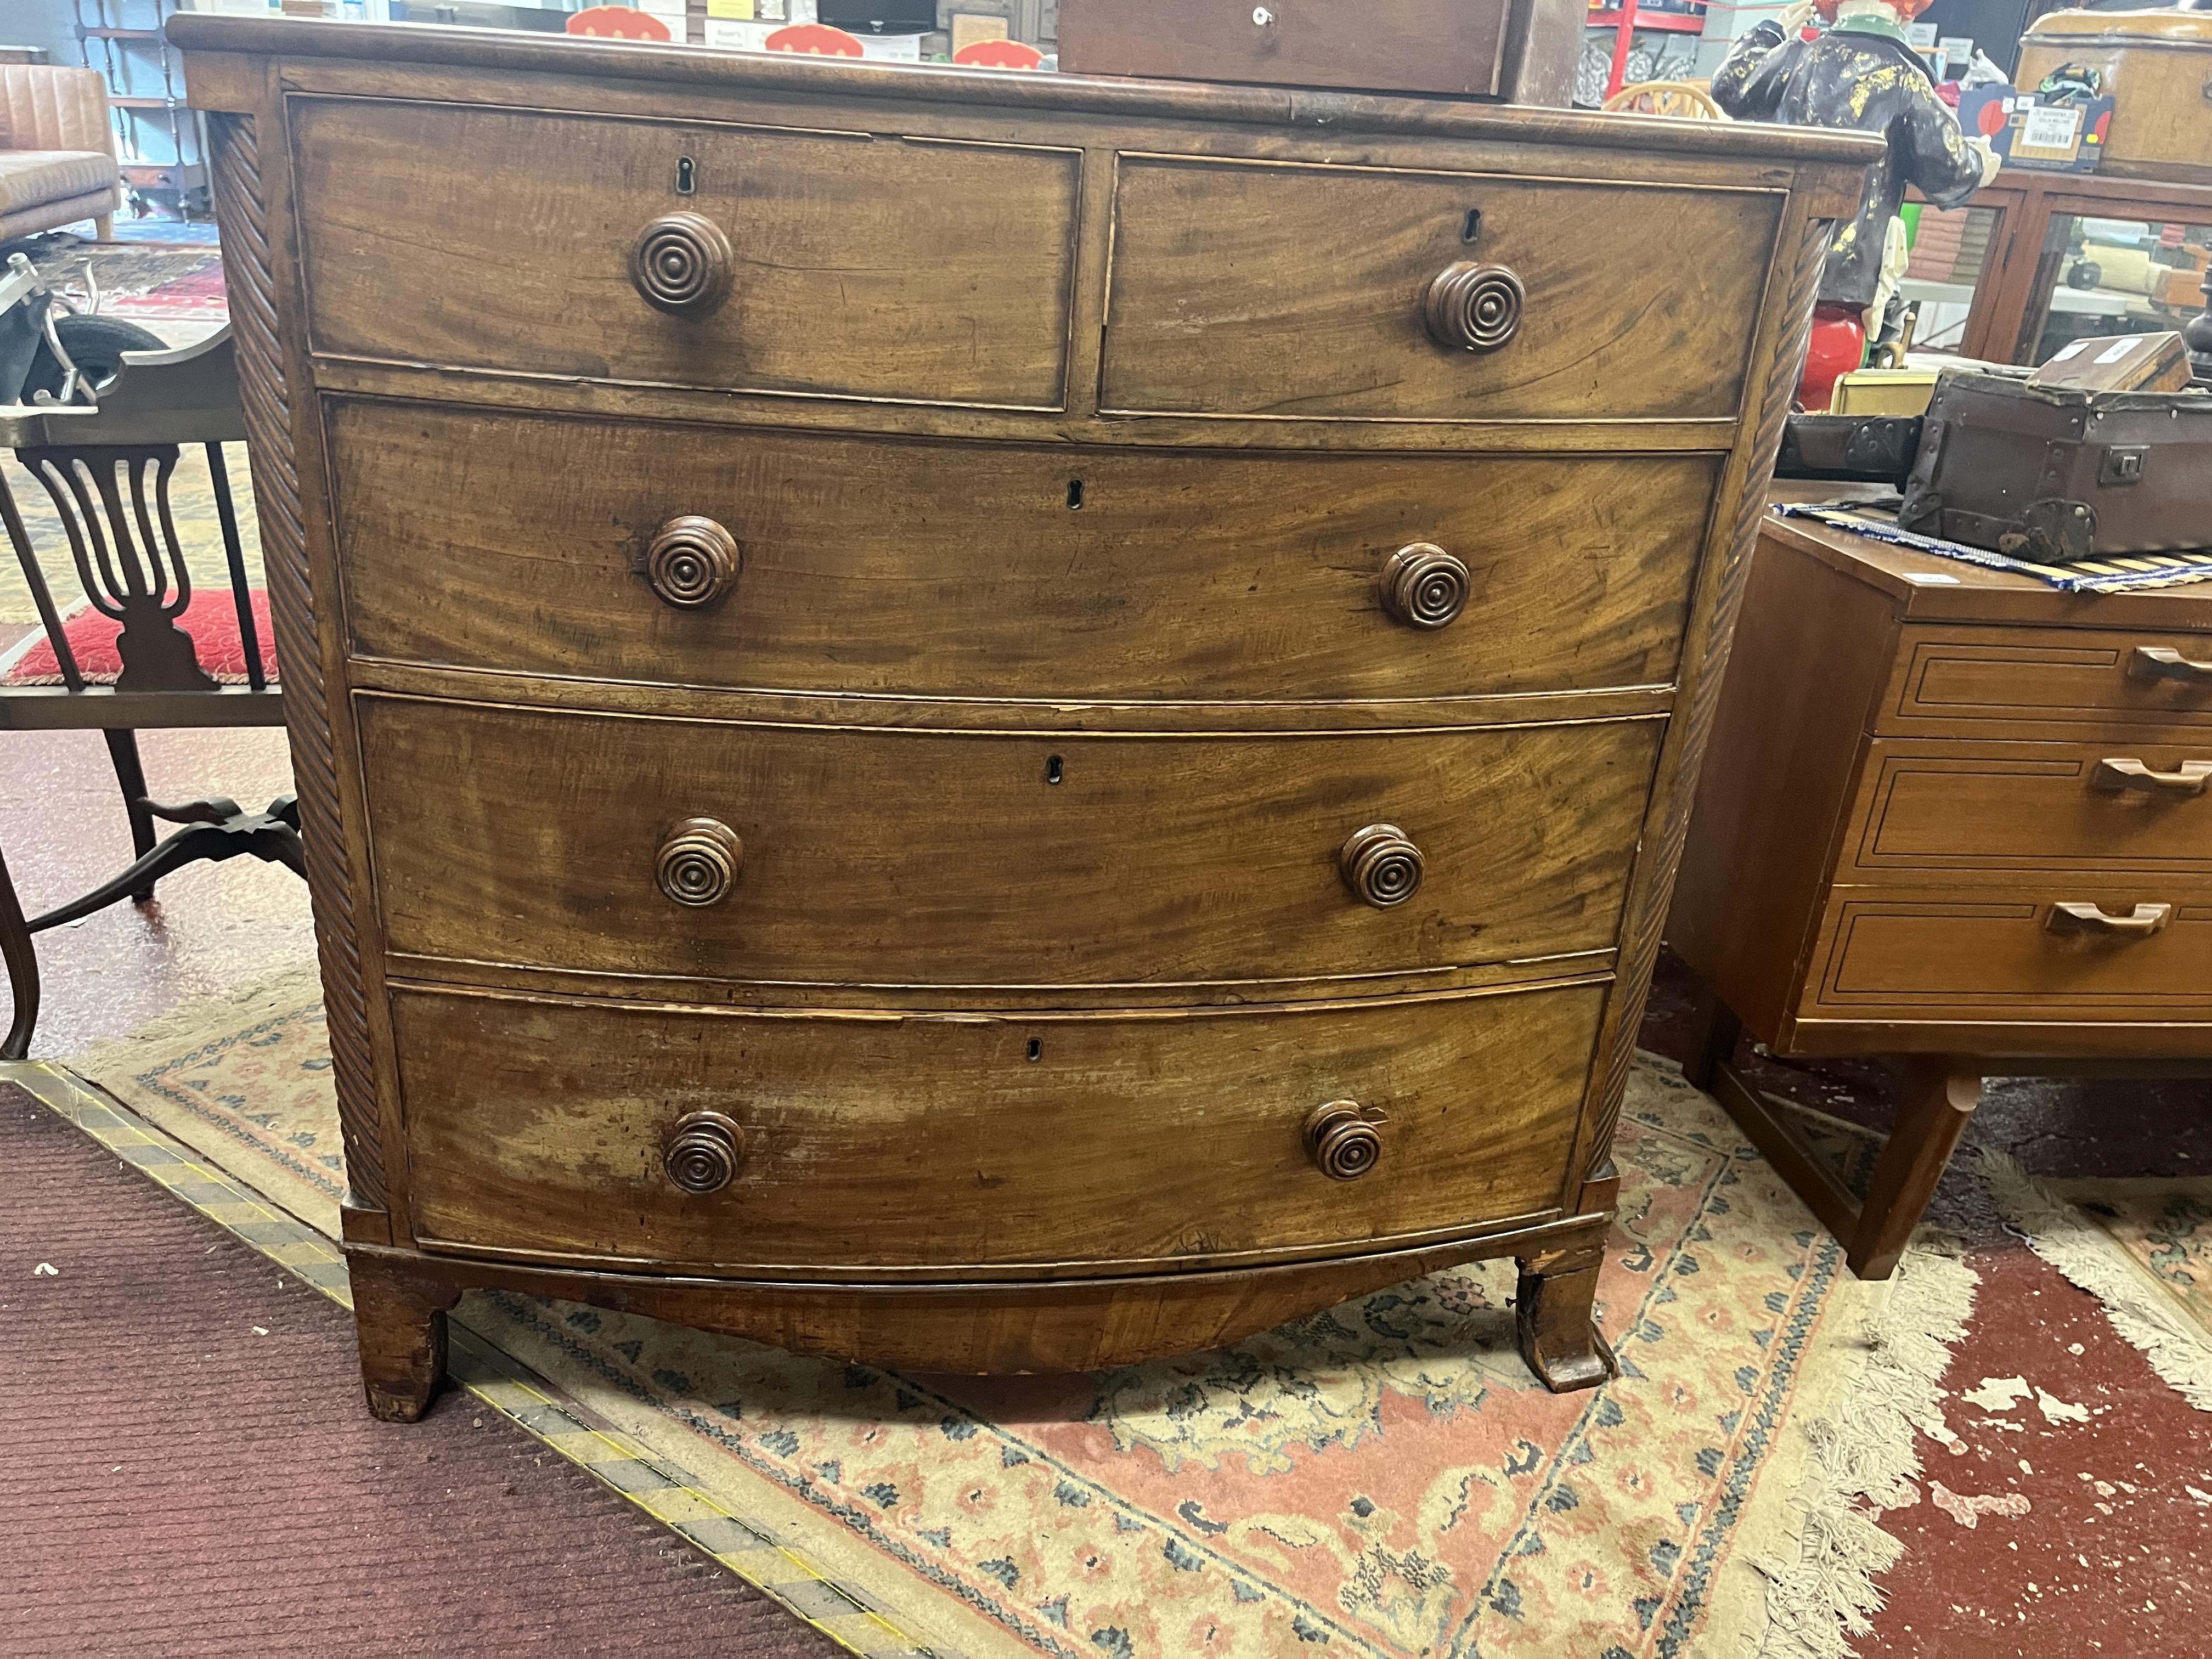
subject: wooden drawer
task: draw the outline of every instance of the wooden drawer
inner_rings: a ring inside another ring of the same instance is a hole
[[[1166,1015],[948,1019],[706,1013],[401,989],[392,995],[416,1233],[424,1244],[744,1272],[931,1269],[950,1279],[993,1268],[1080,1272],[1213,1262],[1455,1231],[1553,1209],[1559,1200],[1604,987],[1337,1007]],[[663,1163],[680,1120],[702,1110],[725,1114],[743,1136],[735,1176],[720,1190],[696,1195],[675,1185]],[[1314,1109],[1342,1099],[1379,1115],[1380,1159],[1356,1180],[1329,1179],[1307,1153],[1303,1128]]]
[[[752,392],[1054,409],[1062,405],[1079,151],[915,140],[862,131],[807,131],[404,103],[295,98],[292,103],[310,329],[315,350],[343,356],[573,378]],[[709,308],[676,315],[649,304],[631,277],[632,251],[649,222],[678,212],[701,216],[726,246],[726,258],[690,267],[726,271],[726,295]],[[693,190],[679,193],[678,165],[690,160]]]
[[[1802,1013],[1911,1020],[2063,1019],[2084,1023],[2203,1020],[2212,1017],[2212,907],[2199,885],[2151,877],[2118,885],[2108,877],[2089,882],[2054,877],[1984,900],[1963,900],[1944,891],[1868,897],[1863,890],[1838,890],[1824,919]],[[2129,917],[2142,904],[2172,907],[2161,930],[2134,936],[2075,927],[2053,930],[2054,904],[2094,904],[2112,916]]]
[[[340,403],[331,422],[353,649],[398,660],[644,681],[902,696],[1312,701],[1434,697],[1654,684],[1671,682],[1718,459],[1219,456],[870,440],[608,423],[406,404]],[[739,544],[726,592],[703,607],[666,602],[652,585],[650,550],[665,522],[688,514],[711,517]],[[1385,569],[1398,549],[1434,544],[1462,562],[1463,611],[1447,627],[1416,627],[1386,611]]]
[[[1315,980],[1504,962],[1611,948],[1663,722],[1659,720],[1353,737],[1034,736],[712,723],[367,696],[357,699],[377,881],[390,949],[400,953],[615,974],[817,984],[1093,987]],[[655,885],[662,846],[693,817],[717,819],[739,839],[742,867],[719,902],[680,905]],[[1340,851],[1353,833],[1376,823],[1399,826],[1426,860],[1419,892],[1387,909],[1356,898],[1340,868]]]
[[[2014,722],[2051,726],[2101,726],[2150,722],[2200,728],[2212,726],[2212,635],[2185,631],[2161,634],[2059,629],[1907,626],[1903,630],[1898,664],[1876,720],[1876,732],[1945,736],[1969,722]],[[2160,662],[2155,658],[2168,653],[2179,661]]]
[[[1739,408],[1765,266],[1783,202],[1780,193],[1512,178],[1486,174],[1127,155],[1121,159],[1101,403],[1108,410],[1320,419],[1465,420],[1733,416]],[[1508,267],[1524,289],[1517,332],[1495,350],[1440,344],[1425,324],[1425,300],[1441,273],[1468,262]],[[1759,251],[1757,257],[1715,258],[1715,247]]]
[[[1915,883],[1938,869],[1959,881],[2014,884],[2020,871],[2171,872],[2212,877],[2212,732],[2203,732],[2195,742],[2137,744],[1980,743],[1875,739],[1869,746],[1838,879]]]

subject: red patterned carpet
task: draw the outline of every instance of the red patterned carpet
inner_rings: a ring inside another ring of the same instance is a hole
[[[377,1424],[359,1408],[350,1324],[341,1310],[213,1223],[183,1206],[12,1085],[0,1084],[0,1654],[709,1654],[795,1659],[842,1651],[503,1419],[458,1393],[412,1428]]]

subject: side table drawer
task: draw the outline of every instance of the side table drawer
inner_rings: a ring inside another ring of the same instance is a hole
[[[894,135],[567,116],[520,110],[301,98],[293,104],[311,341],[317,352],[375,360],[684,387],[1046,409],[1062,406],[1080,152],[1071,149],[910,141]],[[674,214],[686,216],[647,246],[643,233]],[[408,233],[427,222],[441,227],[434,241]]]
[[[1553,1210],[1559,1203],[1604,986],[1373,1006],[1066,1017],[941,1018],[702,1013],[400,988],[392,997],[416,1231],[428,1247],[744,1272],[930,1269],[948,1279],[986,1269],[1133,1271],[1382,1241]],[[1308,1121],[1339,1101],[1366,1127],[1310,1152]]]
[[[1904,629],[1897,666],[1876,718],[1876,732],[1944,737],[1971,723],[2004,722],[2052,726],[2103,726],[2145,722],[2212,729],[2212,635],[2180,631],[2160,634],[2084,629],[1917,625]]]
[[[2048,879],[1984,902],[1942,892],[1877,896],[1868,890],[1838,890],[1825,916],[1800,1015],[1808,1018],[2105,1022],[2200,1021],[2212,1015],[2212,897],[2200,884],[2179,887],[2168,878],[2116,887],[2108,878],[2096,883]]]
[[[2018,885],[2020,871],[2101,872],[2106,882],[2122,873],[2162,872],[2212,879],[2212,728],[2192,738],[2185,726],[2133,743],[1981,743],[1876,738],[1869,744],[1838,873],[1838,881],[1924,884],[1932,871],[1956,882]]]

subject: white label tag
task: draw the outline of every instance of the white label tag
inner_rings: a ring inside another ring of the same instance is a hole
[[[1917,586],[1943,585],[1958,585],[1962,581],[1959,576],[1946,573],[1903,572],[1905,580]]]
[[[2081,110],[2043,106],[2028,112],[2024,118],[2019,143],[2032,149],[2071,150],[2075,144],[2081,118]]]
[[[2104,365],[2118,362],[2131,355],[2141,347],[2142,338],[2118,341],[2109,346],[2093,361],[2096,365]]]
[[[2086,349],[2088,342],[2085,340],[2076,340],[2056,353],[2047,361],[2052,362],[2063,362],[2078,355]]]

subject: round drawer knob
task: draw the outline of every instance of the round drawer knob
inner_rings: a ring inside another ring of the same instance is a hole
[[[655,219],[643,228],[630,251],[629,263],[632,283],[648,303],[673,315],[698,316],[711,313],[722,303],[731,288],[733,258],[728,238],[718,225],[697,213],[680,211]]]
[[[694,908],[713,905],[727,896],[742,866],[743,854],[740,839],[726,825],[713,818],[696,817],[681,822],[658,853],[655,881],[665,895],[677,903]]]
[[[735,586],[743,563],[740,546],[720,523],[702,515],[682,515],[664,523],[647,549],[646,574],[656,595],[669,605],[684,609],[703,608],[720,600]]]
[[[679,1120],[663,1152],[663,1167],[672,1184],[692,1194],[709,1194],[727,1185],[734,1178],[743,1158],[744,1136],[742,1127],[724,1114],[710,1110],[690,1113]]]
[[[1356,831],[1344,845],[1340,853],[1340,870],[1346,884],[1358,899],[1377,908],[1388,908],[1403,902],[1418,890],[1423,877],[1424,858],[1418,848],[1395,825],[1376,823]]]
[[[1310,1158],[1322,1173],[1334,1180],[1350,1181],[1370,1172],[1379,1162],[1382,1148],[1381,1136],[1355,1103],[1338,1100],[1314,1109],[1304,1126],[1304,1140]]]
[[[1434,544],[1416,543],[1400,549],[1385,564],[1380,583],[1383,608],[1400,623],[1420,629],[1434,629],[1445,626],[1459,617],[1468,598],[1471,579],[1467,565]]]
[[[1462,261],[1449,265],[1430,283],[1424,301],[1424,320],[1428,332],[1437,344],[1454,350],[1491,351],[1505,345],[1516,334],[1522,319],[1525,297],[1523,283],[1513,270],[1502,265]]]

